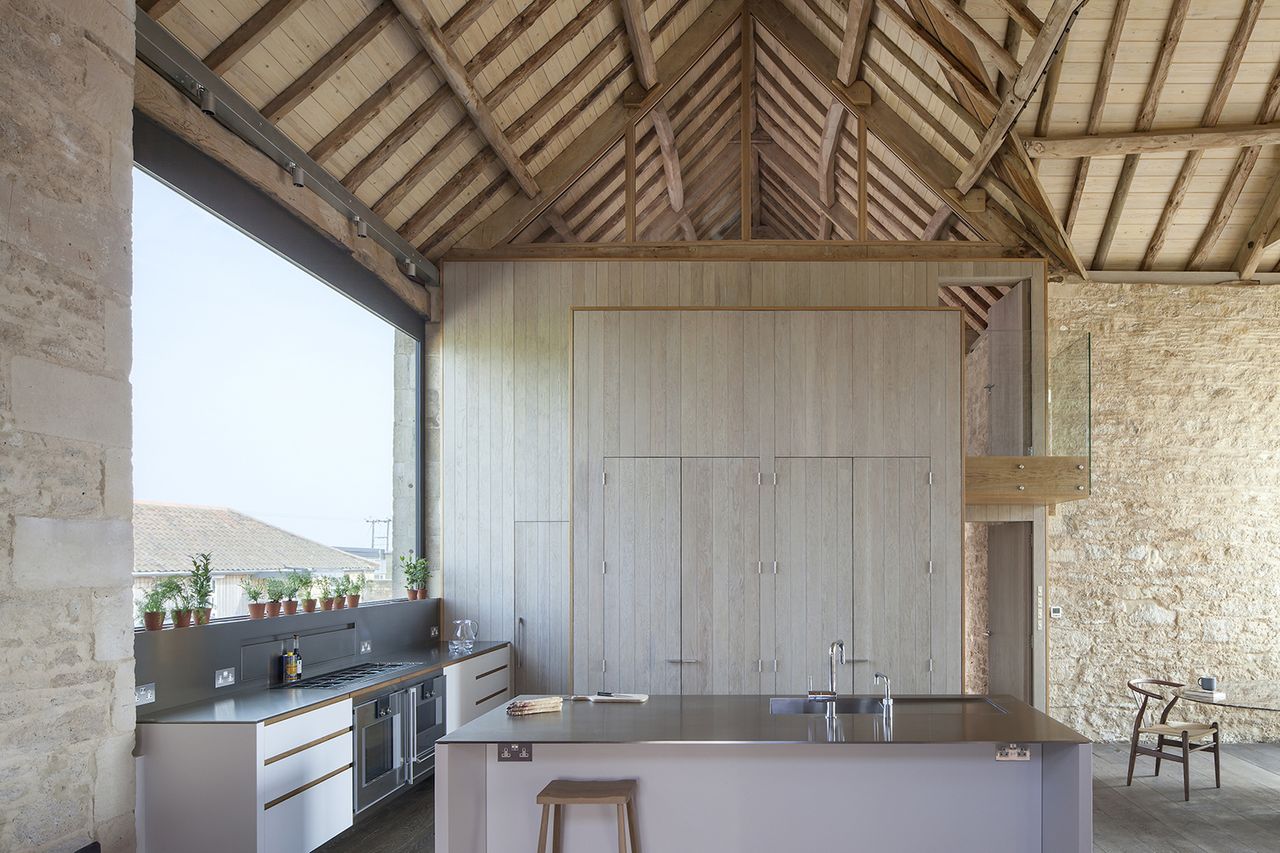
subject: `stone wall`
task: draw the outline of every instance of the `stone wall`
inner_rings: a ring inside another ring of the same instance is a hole
[[[134,848],[132,604],[130,339],[133,8],[132,0],[11,0],[0,15],[0,627],[0,850],[66,850],[98,839],[109,852]]]
[[[988,619],[988,528],[986,523],[965,523],[964,528],[964,556],[965,578],[964,592],[966,648],[965,669],[965,690],[977,693],[986,692],[988,683],[989,644],[987,635]],[[989,393],[987,386],[990,375],[990,338],[985,334],[974,343],[965,360],[965,451],[967,456],[987,455],[990,432]]]
[[[1190,680],[1198,674],[1213,673],[1223,680],[1280,678],[1280,288],[1258,289],[1066,283],[1050,288],[1050,329],[1093,333],[1093,485],[1090,499],[1062,505],[1049,521],[1050,603],[1064,607],[1064,617],[1052,621],[1050,637],[1050,713],[1096,739],[1127,739],[1135,711],[1125,681],[1144,676]],[[1280,716],[1203,708],[1184,712],[1189,718],[1219,718],[1230,740],[1280,739]]]

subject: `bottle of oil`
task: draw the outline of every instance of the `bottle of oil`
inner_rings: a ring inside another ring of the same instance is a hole
[[[303,675],[303,659],[299,643],[299,636],[295,634],[292,641],[293,645],[292,651],[294,656],[295,676],[294,681],[298,681],[302,679]]]
[[[292,648],[286,649],[280,658],[281,666],[281,683],[288,684],[295,682],[299,679],[299,673],[297,652],[298,638],[295,634],[292,641]]]

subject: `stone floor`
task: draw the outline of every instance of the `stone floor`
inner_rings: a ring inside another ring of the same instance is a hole
[[[1165,764],[1159,777],[1153,776],[1154,760],[1140,757],[1132,788],[1125,785],[1128,749],[1122,745],[1097,745],[1094,750],[1094,848],[1097,853],[1253,853],[1280,853],[1280,744],[1241,744],[1224,746],[1222,764],[1223,788],[1214,788],[1211,756],[1193,756],[1191,802],[1183,802],[1181,766]],[[433,785],[427,781],[381,807],[357,826],[320,849],[325,853],[427,853],[434,850]]]

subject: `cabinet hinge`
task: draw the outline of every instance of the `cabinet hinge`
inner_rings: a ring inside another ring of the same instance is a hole
[[[762,476],[761,472],[757,472],[757,486],[762,485]]]
[[[601,671],[606,673],[607,669],[607,661],[602,659],[601,666]]]
[[[607,484],[607,472],[602,472],[602,486]]]
[[[762,561],[758,561],[757,568],[757,573],[758,575],[762,575]]]
[[[777,576],[778,573],[778,561],[774,560],[772,564],[772,573]]]
[[[931,576],[934,572],[934,564],[932,560],[927,561],[927,573]]]
[[[928,661],[928,672],[932,673],[934,670],[934,662],[931,657]]]
[[[929,471],[928,474],[928,484],[932,485],[934,481],[933,475],[933,471]]]
[[[774,673],[778,673],[778,660],[774,659],[772,662],[772,669]]]
[[[602,575],[607,574],[607,560],[606,562],[602,562]]]
[[[758,673],[763,673],[763,663],[762,659],[757,659],[757,669]]]
[[[772,485],[776,486],[778,483],[778,477],[777,472],[773,472],[772,477]]]

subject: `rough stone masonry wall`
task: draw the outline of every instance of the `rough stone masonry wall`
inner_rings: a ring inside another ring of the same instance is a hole
[[[1135,710],[1124,683],[1141,675],[1189,681],[1198,674],[1215,674],[1223,680],[1280,678],[1280,288],[1258,289],[1066,283],[1051,287],[1050,328],[1093,332],[1093,488],[1088,500],[1061,505],[1049,525],[1051,603],[1064,606],[1064,615],[1050,625],[1050,713],[1096,739],[1127,739]],[[1248,741],[1280,738],[1280,715],[1199,708],[1181,712],[1192,719],[1220,719],[1227,739]]]
[[[131,571],[130,239],[133,0],[7,0],[0,15],[0,850],[67,850],[97,839],[109,851],[133,849],[134,830]]]

